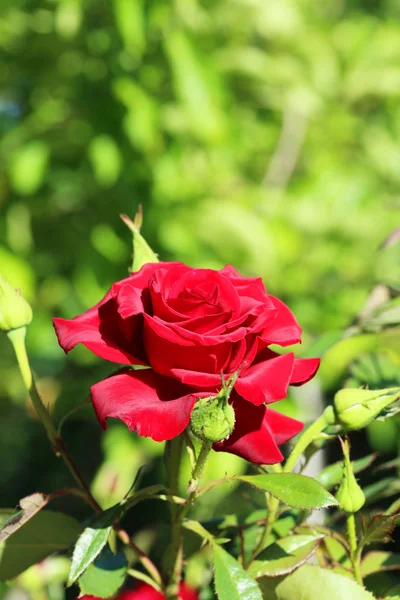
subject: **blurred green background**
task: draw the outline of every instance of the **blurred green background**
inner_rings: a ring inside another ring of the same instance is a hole
[[[231,262],[243,275],[262,275],[268,290],[288,303],[304,328],[303,351],[321,351],[354,321],[376,283],[390,285],[391,293],[400,288],[398,253],[378,250],[400,221],[400,5],[397,0],[179,0],[2,0],[0,10],[0,272],[31,301],[36,316],[28,332],[28,348],[44,397],[58,420],[84,400],[90,386],[114,369],[80,347],[67,358],[58,347],[51,323],[52,316],[72,317],[99,300],[113,281],[126,277],[131,258],[131,237],[118,213],[134,214],[141,203],[144,210],[143,234],[162,259],[215,268]],[[71,483],[52,453],[27,401],[11,350],[5,338],[0,340],[0,455],[0,505],[13,507],[20,497],[37,490],[50,491]],[[73,415],[63,428],[67,442],[89,476],[95,475],[94,489],[106,505],[125,494],[139,465],[149,460],[154,462],[153,477],[162,477],[161,446],[139,439],[118,425],[102,435],[89,407]],[[219,455],[212,472],[243,468],[235,458]],[[340,384],[340,378],[331,377],[328,388]],[[330,362],[324,368],[329,380]]]

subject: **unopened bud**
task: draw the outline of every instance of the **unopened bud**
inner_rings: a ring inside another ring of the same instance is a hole
[[[400,395],[400,387],[377,390],[370,390],[349,388],[340,390],[334,397],[334,405],[338,420],[343,427],[347,430],[355,430],[363,428],[369,424],[387,407],[398,399]]]
[[[343,442],[341,438],[339,438],[341,444],[344,458],[342,478],[336,494],[336,498],[345,512],[350,513],[358,512],[363,506],[365,502],[365,496],[354,475],[350,459],[350,445],[347,439]]]
[[[214,443],[225,440],[233,432],[235,421],[235,415],[233,407],[229,404],[226,390],[223,389],[218,395],[198,400],[191,414],[191,428],[194,435],[203,441]]]
[[[0,331],[8,332],[29,325],[32,319],[32,311],[30,306],[27,302],[21,295],[18,289],[17,291],[11,286],[0,276]]]

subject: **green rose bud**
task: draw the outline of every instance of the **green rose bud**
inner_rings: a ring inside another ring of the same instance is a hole
[[[21,295],[19,290],[16,290],[11,286],[0,276],[0,330],[6,332],[7,332],[27,326],[32,320],[32,311],[30,306],[27,302]]]
[[[222,441],[230,436],[233,430],[235,422],[235,415],[233,407],[229,404],[227,391],[223,388],[220,393],[216,396],[200,399],[196,404],[191,414],[191,428],[194,435],[203,441],[212,443]]]
[[[341,443],[344,457],[342,480],[336,494],[336,498],[345,512],[350,513],[358,512],[363,506],[365,502],[365,496],[354,475],[350,459],[350,445],[347,439],[343,442],[341,438],[339,438]]]
[[[400,394],[400,387],[377,390],[354,389],[350,388],[341,390],[334,396],[334,405],[339,423],[347,430],[357,430],[365,427],[370,423],[387,407],[399,398]]]

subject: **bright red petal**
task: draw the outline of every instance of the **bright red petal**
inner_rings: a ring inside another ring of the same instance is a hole
[[[277,344],[281,346],[286,346],[298,343],[301,341],[301,335],[302,331],[295,317],[288,307],[281,301],[273,296],[269,296],[273,303],[276,309],[276,312],[263,330],[260,337],[266,344]]]
[[[263,405],[257,407],[248,403],[235,394],[233,403],[236,421],[233,433],[227,440],[213,445],[214,450],[233,453],[255,464],[274,464],[283,460],[283,456],[278,447],[289,440],[302,430],[303,424],[296,420],[283,415]]]
[[[225,368],[229,358],[231,345],[229,343],[221,344],[209,347],[205,345],[196,345],[176,336],[174,332],[170,332],[166,326],[162,325],[146,314],[145,319],[143,339],[147,355],[149,358],[150,364],[154,370],[161,374],[170,375],[172,369],[196,370],[202,373],[218,373]],[[171,338],[164,337],[167,333],[171,333]]]
[[[293,353],[288,353],[255,364],[242,373],[235,385],[235,388],[242,397],[252,403],[258,406],[264,403],[271,403],[286,397],[293,369],[294,361],[294,357]]]
[[[165,599],[165,595],[159,592],[149,585],[145,583],[139,583],[135,589],[131,590],[124,590],[117,595],[117,600],[161,600]],[[198,593],[184,583],[180,583],[179,598],[182,600],[198,600]]]
[[[156,590],[148,584],[144,583],[140,583],[135,589],[131,590],[124,590],[120,592],[117,597],[118,600],[164,600],[166,595]]]
[[[293,371],[290,383],[292,385],[299,386],[304,384],[313,378],[318,370],[320,363],[320,358],[305,358],[303,359],[295,359]]]
[[[122,420],[130,430],[136,431],[140,436],[149,437],[156,441],[162,441],[172,439],[181,433],[189,423],[190,414],[197,398],[190,393],[190,389],[179,382],[170,378],[159,375],[149,369],[132,371],[113,376],[96,384],[91,387],[91,395],[96,414],[102,427],[106,429],[106,418],[111,417]]]
[[[117,312],[117,306],[109,291],[102,301],[82,314],[70,320],[58,318],[53,319],[54,326],[60,345],[66,353],[73,349],[77,344],[81,343],[98,356],[110,361],[125,364],[146,364],[144,349],[140,343],[141,338],[138,334],[142,327],[142,317],[140,316],[124,321]]]
[[[236,419],[234,431],[228,439],[222,442],[215,443],[212,448],[217,451],[222,451],[232,453],[253,463],[258,464],[273,464],[283,461],[283,456],[274,440],[273,436],[268,426],[266,415],[267,409],[265,405],[255,406],[247,402],[235,394],[233,404]]]
[[[185,583],[181,583],[179,593],[181,600],[198,600],[198,596],[197,592],[186,584]]]
[[[275,442],[279,446],[287,442],[304,429],[304,424],[297,420],[282,414],[268,407],[266,409],[265,417]]]

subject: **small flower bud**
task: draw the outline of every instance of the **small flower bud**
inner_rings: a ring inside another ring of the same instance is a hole
[[[399,398],[400,394],[400,387],[377,390],[370,390],[349,388],[340,390],[334,397],[334,405],[339,423],[347,430],[354,430],[364,428],[370,423],[387,407]]]
[[[339,438],[341,443],[344,457],[343,472],[341,482],[336,494],[336,498],[345,512],[350,513],[358,512],[363,506],[365,502],[365,496],[354,475],[350,459],[350,445],[347,439],[343,442],[341,438]]]
[[[228,403],[228,394],[224,388],[218,395],[199,400],[195,406],[191,414],[191,428],[194,435],[203,441],[212,443],[222,441],[228,437],[232,433],[235,422],[235,415],[233,407]]]
[[[17,291],[11,286],[0,276],[0,331],[8,332],[28,325],[32,319],[32,311],[30,306],[27,302],[21,295],[18,289]]]

